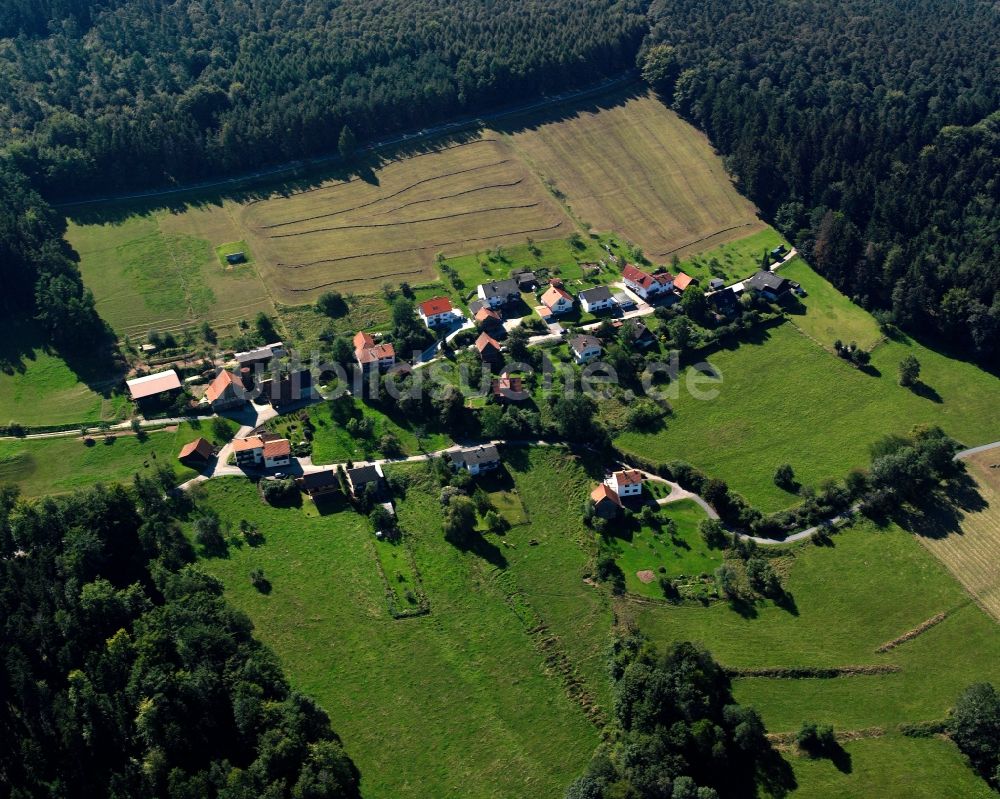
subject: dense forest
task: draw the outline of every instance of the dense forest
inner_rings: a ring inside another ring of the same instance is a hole
[[[321,709],[289,688],[275,656],[253,638],[250,621],[224,602],[221,584],[190,566],[194,554],[173,517],[178,509],[165,499],[159,481],[138,479],[132,488],[100,488],[31,505],[17,503],[14,491],[0,487],[0,793],[16,797],[114,798],[227,799],[347,799],[358,796],[358,775]]]
[[[347,124],[359,141],[591,81],[631,67],[645,30],[645,0],[215,0],[186,4],[165,0],[49,0],[0,0],[0,49],[0,128],[21,167],[49,198],[198,178],[336,150],[340,132]]]
[[[639,57],[645,73],[675,109],[705,130],[747,192],[788,236],[792,236],[809,260],[847,294],[911,331],[933,332],[982,361],[1000,361],[1000,51],[997,47],[1000,13],[995,3],[978,0],[913,0],[906,2],[787,0],[655,0],[650,10],[651,32]]]

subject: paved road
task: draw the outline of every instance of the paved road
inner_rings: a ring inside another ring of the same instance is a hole
[[[379,139],[358,149],[358,154],[406,143],[412,143],[475,126],[597,94],[601,94],[615,87],[629,84],[637,79],[637,71],[631,70],[620,75],[579,90],[561,93],[534,101],[506,107],[490,113],[465,117],[435,126]],[[224,187],[235,187],[239,184],[277,176],[309,166],[316,166],[343,160],[339,154],[330,154],[292,161],[272,167],[229,178],[198,182],[176,187],[84,199],[56,204],[58,208],[65,208],[168,196],[181,193]]]
[[[963,459],[976,454],[994,449],[1000,448],[1000,441],[990,443],[963,450],[955,454],[955,459]]]

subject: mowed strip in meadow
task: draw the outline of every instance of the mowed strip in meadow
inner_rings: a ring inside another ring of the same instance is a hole
[[[249,244],[261,264],[262,273],[277,300],[289,304],[308,302],[324,290],[373,291],[386,282],[425,282],[436,278],[435,257],[438,252],[460,253],[523,242],[529,237],[546,239],[564,237],[574,230],[571,221],[508,145],[497,136],[486,136],[382,164],[370,174],[247,203],[238,214]]]
[[[938,537],[920,537],[922,542],[945,566],[987,612],[1000,621],[1000,572],[997,568],[997,560],[1000,553],[1000,448],[972,455],[967,461],[969,472],[976,482],[981,500],[974,509],[967,512],[961,522],[961,533]]]
[[[648,257],[657,262],[711,248],[765,228],[751,202],[739,194],[706,137],[650,94],[615,94],[581,110],[554,117],[535,118],[502,128],[510,134],[515,148],[570,207],[574,216],[599,231],[614,231],[642,247]]]

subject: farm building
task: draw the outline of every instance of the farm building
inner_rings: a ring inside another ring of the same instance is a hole
[[[595,515],[600,518],[607,519],[615,518],[622,511],[622,506],[620,498],[614,490],[605,484],[601,484],[594,488],[589,497],[593,503]]]
[[[578,298],[584,310],[590,313],[608,310],[614,308],[614,302],[612,294],[610,290],[607,286],[598,286],[593,288],[587,289],[579,293]]]
[[[275,358],[283,357],[286,353],[283,342],[278,341],[251,350],[235,353],[234,358],[240,366],[253,368],[258,364],[265,365]]]
[[[352,494],[355,498],[359,498],[362,494],[369,490],[369,486],[375,486],[371,490],[378,494],[382,491],[384,475],[379,464],[348,469],[346,473],[349,486]]]
[[[574,302],[573,296],[560,286],[553,283],[541,297],[541,301],[553,316],[565,313],[572,309]]]
[[[199,468],[209,461],[215,455],[215,449],[211,443],[203,438],[198,438],[182,447],[178,455],[178,459],[182,464],[195,468]]]
[[[600,356],[602,351],[602,346],[600,340],[591,335],[583,334],[579,334],[570,338],[569,345],[577,363],[581,364],[586,363]]]
[[[500,466],[501,461],[497,447],[492,444],[458,450],[450,453],[453,466],[459,469],[464,469],[473,475],[477,475],[481,472],[495,470]]]
[[[418,307],[418,313],[421,319],[428,328],[451,324],[455,319],[455,312],[450,299],[443,296],[433,298],[421,303]]]
[[[498,308],[508,303],[518,301],[520,297],[520,289],[517,279],[506,279],[477,285],[477,297],[491,308]]]
[[[475,313],[473,318],[478,326],[483,330],[489,332],[489,331],[498,332],[503,328],[501,316],[491,308],[485,306],[478,309]]]
[[[164,371],[125,381],[131,398],[141,406],[169,400],[181,392],[182,386],[179,377],[174,369]]]
[[[242,406],[246,400],[244,392],[244,387],[240,379],[227,370],[222,370],[213,380],[206,390],[205,397],[211,405],[213,410],[217,412]]]

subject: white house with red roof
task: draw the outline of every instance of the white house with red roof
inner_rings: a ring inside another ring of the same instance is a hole
[[[273,468],[290,464],[292,455],[290,440],[267,435],[233,440],[232,446],[237,466],[244,467],[262,466],[266,468]]]
[[[425,325],[429,328],[450,324],[455,320],[456,316],[451,300],[447,297],[439,296],[420,303],[418,307],[418,313]]]
[[[566,313],[570,311],[574,304],[574,297],[561,286],[551,285],[541,297],[541,302],[549,311],[553,315],[558,315]]]
[[[623,270],[623,281],[628,288],[644,299],[649,299],[671,290],[674,284],[674,278],[671,274],[666,272],[653,274],[648,273],[629,263]]]
[[[608,486],[614,490],[618,496],[622,498],[640,496],[642,493],[643,475],[639,470],[631,469],[615,471],[610,478],[606,481]]]

